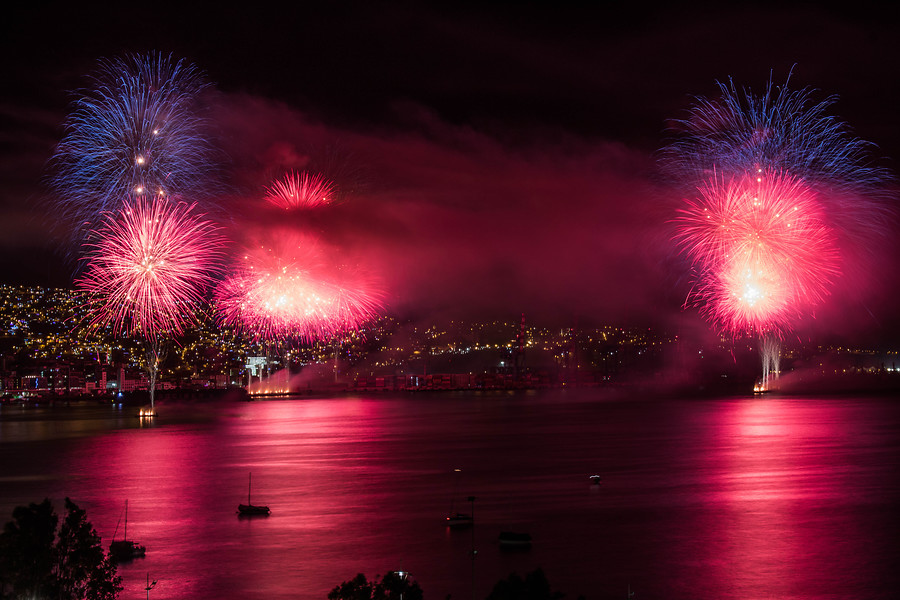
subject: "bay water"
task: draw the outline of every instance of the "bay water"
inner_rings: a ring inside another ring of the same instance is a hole
[[[152,599],[325,599],[332,588],[362,572],[370,578],[403,569],[422,587],[426,600],[485,598],[499,579],[541,568],[554,588],[572,599],[626,598],[629,589],[636,599],[897,598],[900,586],[900,401],[885,396],[797,397],[775,395],[713,398],[653,399],[588,390],[300,397],[217,404],[163,404],[154,423],[141,422],[133,408],[103,405],[0,406],[0,519],[8,521],[15,506],[50,498],[60,513],[67,495],[84,509],[105,544],[124,535],[124,506],[128,500],[127,536],[146,546],[147,556],[119,566],[126,587],[120,598],[147,598],[147,579],[159,581],[149,594]],[[237,504],[248,502],[248,475],[252,473],[252,503],[270,506],[269,517],[243,518],[236,515]],[[497,542],[501,530],[531,534],[531,547],[509,552]],[[474,512],[474,528],[448,529],[444,521],[449,511]]]

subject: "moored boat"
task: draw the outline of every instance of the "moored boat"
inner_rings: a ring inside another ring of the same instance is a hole
[[[118,540],[111,542],[109,549],[110,555],[120,562],[146,556],[146,548],[131,540]]]
[[[501,547],[525,547],[530,546],[532,542],[531,534],[518,532],[504,531],[500,533],[498,540]]]
[[[448,527],[457,528],[468,527],[474,524],[474,520],[471,515],[464,513],[456,512],[446,516],[446,523]]]
[[[241,515],[269,515],[271,511],[267,506],[263,506],[249,505],[239,504],[238,509],[238,513]]]
[[[248,474],[248,504],[238,504],[238,514],[242,516],[268,516],[271,512],[268,506],[254,505],[251,502],[251,494],[252,474]]]
[[[115,540],[115,533],[109,547],[109,553],[116,561],[120,562],[134,559],[135,558],[144,557],[146,553],[146,548],[134,541],[127,539],[127,519],[128,502],[126,499],[125,508],[125,524],[123,538],[122,540]]]

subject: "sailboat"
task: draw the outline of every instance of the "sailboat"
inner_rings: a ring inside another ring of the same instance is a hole
[[[109,548],[109,554],[119,562],[145,556],[146,552],[146,548],[134,541],[127,539],[127,516],[128,502],[126,499],[125,506],[125,524],[123,540],[115,540],[115,532]],[[116,533],[118,528],[117,524]]]
[[[472,525],[474,521],[473,517],[467,513],[455,512],[451,512],[446,518],[446,525],[452,528],[459,528],[468,527]]]
[[[455,500],[458,490],[459,476],[457,476],[453,496],[451,499],[451,506],[450,511],[446,519],[447,526],[454,528],[460,528],[472,526],[474,522],[473,516],[469,514],[460,512],[454,510],[455,504]],[[460,473],[462,469],[455,469],[455,473]]]
[[[248,473],[248,500],[247,504],[239,504],[238,509],[238,514],[243,516],[260,515],[269,515],[271,511],[267,506],[256,506],[251,503],[251,493],[252,473]]]

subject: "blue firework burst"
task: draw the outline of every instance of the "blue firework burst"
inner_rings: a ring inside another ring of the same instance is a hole
[[[146,55],[132,54],[117,58],[101,60],[96,71],[90,77],[91,86],[77,94],[65,123],[65,133],[51,161],[52,186],[57,217],[70,229],[73,243],[81,243],[98,214],[116,209],[124,199],[135,195],[179,198],[185,195],[202,204],[211,202],[217,190],[218,153],[208,134],[209,124],[203,109],[202,97],[211,87],[201,72],[186,60],[154,52]]]
[[[854,136],[845,122],[829,112],[838,97],[832,96],[816,101],[814,89],[790,90],[787,85],[775,87],[770,79],[763,93],[757,94],[746,88],[739,89],[730,78],[728,83],[717,82],[720,94],[717,98],[697,97],[686,119],[675,120],[674,139],[662,152],[663,163],[673,175],[692,186],[699,179],[707,179],[714,171],[728,177],[761,169],[789,173],[821,188],[864,195],[878,194],[890,176],[889,171],[876,165],[872,159],[873,144]]]

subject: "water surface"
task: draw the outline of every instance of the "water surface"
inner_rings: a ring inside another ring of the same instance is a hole
[[[687,400],[610,399],[591,391],[520,394],[447,394],[275,400],[219,405],[163,407],[157,424],[144,428],[130,410],[98,406],[0,408],[0,515],[8,521],[14,506],[50,497],[60,512],[65,495],[84,508],[105,543],[123,534],[122,512],[128,499],[128,536],[147,546],[147,557],[119,567],[126,586],[121,598],[144,598],[147,574],[159,581],[151,599],[324,599],[331,588],[361,572],[370,576],[400,569],[410,571],[429,599],[485,597],[497,579],[542,566],[553,587],[571,598],[623,598],[629,585],[638,598],[893,598],[900,587],[897,565],[900,558],[900,403],[888,398],[824,398],[758,397]],[[507,553],[498,546],[497,535],[504,529],[532,534],[531,550]],[[253,502],[272,507],[270,518],[238,518],[235,507],[246,500],[249,472],[253,479]],[[450,509],[470,511],[474,496],[475,530],[448,531],[442,521]],[[602,485],[590,485],[594,472],[602,475]]]

